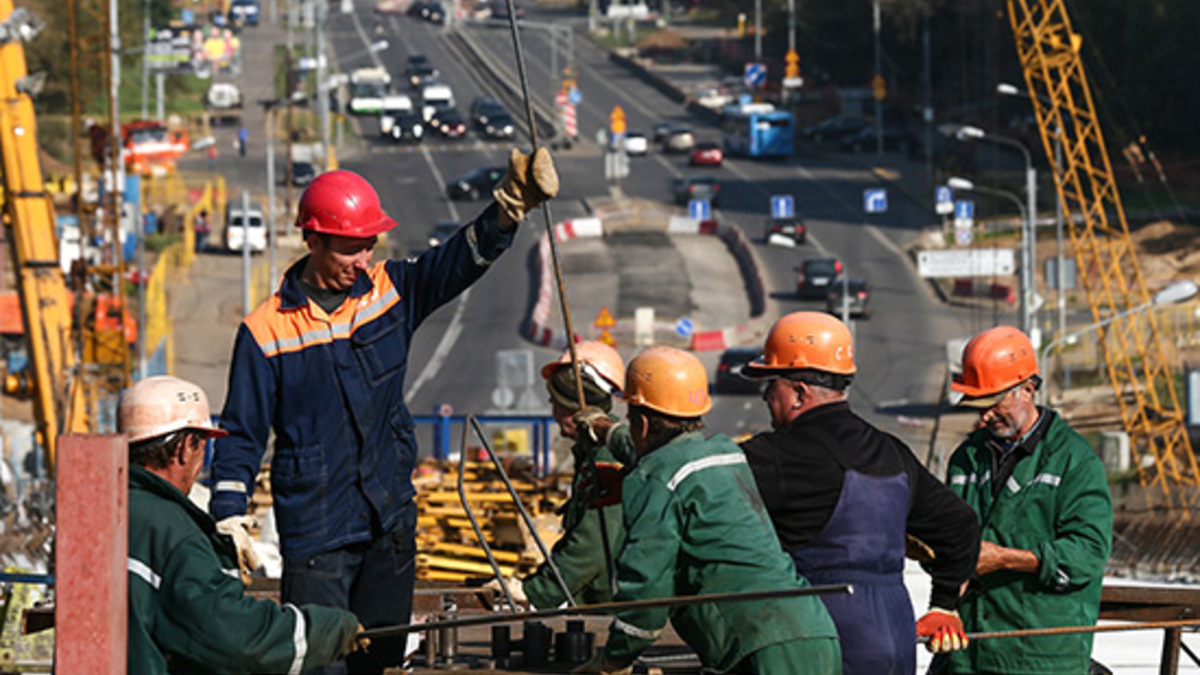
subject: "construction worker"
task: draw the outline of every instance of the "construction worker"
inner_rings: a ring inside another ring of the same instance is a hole
[[[742,451],[725,436],[702,437],[702,416],[712,408],[705,368],[693,354],[670,348],[654,346],[634,358],[627,368],[625,393],[630,431],[639,459],[622,486],[627,541],[619,559],[617,602],[733,592],[785,590],[808,586],[780,547]],[[750,602],[727,602],[620,612],[612,620],[605,649],[573,672],[628,675],[637,656],[658,639],[669,617],[675,630],[699,656],[705,668],[720,672],[823,675],[841,673],[841,659],[835,628],[822,604],[814,597],[792,597]]]
[[[396,225],[383,211],[375,190],[359,175],[346,171],[327,172],[314,180],[301,196],[296,223],[311,253],[288,268],[278,291],[243,320],[236,337],[222,422],[231,435],[217,443],[214,455],[211,512],[219,520],[244,516],[271,430],[275,435],[271,472],[274,511],[283,556],[282,595],[285,602],[314,602],[351,609],[368,628],[410,622],[414,574],[416,510],[411,476],[418,452],[403,389],[409,346],[420,322],[480,278],[514,239],[517,225],[527,213],[557,193],[558,181],[550,154],[543,149],[532,157],[513,150],[506,175],[493,193],[495,202],[443,244],[414,259],[371,262],[377,236]],[[375,673],[404,663],[406,638],[378,640],[369,653],[350,658],[349,673]],[[325,673],[346,673],[347,664],[334,664]]]
[[[834,316],[818,312],[796,312],[778,319],[767,336],[763,354],[742,367],[744,376],[766,380],[763,397],[771,416],[772,431],[757,435],[741,444],[784,548],[790,553],[798,572],[814,583],[854,583],[853,595],[823,596],[841,639],[844,672],[848,675],[912,674],[916,671],[915,636],[927,635],[939,646],[962,646],[966,639],[956,610],[962,585],[971,577],[979,544],[979,525],[973,511],[924,468],[903,441],[874,427],[851,411],[847,393],[856,371],[852,336],[846,326]],[[907,532],[933,551],[927,566],[933,579],[929,610],[915,626],[910,599],[903,582]]]
[[[619,486],[606,478],[619,475],[624,465],[631,465],[636,457],[626,424],[617,424],[618,418],[612,414],[614,398],[621,395],[625,380],[625,366],[618,352],[606,344],[588,341],[576,345],[586,409],[582,416],[570,350],[541,369],[550,398],[552,413],[564,437],[573,439],[574,474],[571,495],[563,509],[562,535],[554,545],[549,561],[545,562],[528,578],[505,580],[514,601],[538,609],[559,607],[567,598],[550,565],[556,566],[573,599],[581,605],[612,601],[612,587],[607,567],[625,543],[619,492],[614,499],[599,492],[604,489]],[[494,580],[485,586],[499,591],[499,582]]]
[[[357,647],[358,619],[348,611],[312,605],[297,606],[247,598],[237,570],[238,549],[228,536],[217,533],[213,519],[190,502],[188,495],[203,466],[207,440],[227,434],[212,423],[205,393],[192,383],[172,377],[148,377],[126,390],[119,403],[118,427],[129,439],[130,475],[128,550],[129,594],[127,672],[148,675],[185,672],[204,673],[299,672],[334,661]]]
[[[978,579],[964,597],[961,615],[968,631],[1000,631],[1095,624],[1098,617],[1102,578],[1111,549],[1113,509],[1104,466],[1088,443],[1051,410],[1034,402],[1041,379],[1034,348],[1028,337],[1015,327],[1001,326],[978,333],[963,349],[962,375],[955,377],[951,388],[964,395],[960,405],[979,409],[981,424],[951,456],[947,474],[948,486],[979,513],[983,526],[983,540],[975,573]],[[1088,672],[1093,636],[1086,632],[1019,639],[973,641],[964,652],[936,657],[932,669],[947,673],[1017,673],[1036,675]]]

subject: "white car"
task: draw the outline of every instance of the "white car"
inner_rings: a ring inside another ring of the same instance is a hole
[[[645,134],[638,132],[630,132],[626,134],[624,141],[624,149],[627,155],[632,156],[644,156],[648,154],[649,143]]]

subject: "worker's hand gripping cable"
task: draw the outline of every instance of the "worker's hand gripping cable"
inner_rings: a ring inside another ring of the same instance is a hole
[[[513,147],[509,159],[508,170],[498,187],[492,193],[500,208],[501,215],[500,222],[502,229],[507,229],[516,223],[522,222],[528,213],[539,207],[544,202],[555,197],[559,190],[559,179],[551,156],[545,148],[539,148],[531,155],[524,154]]]
[[[960,617],[957,611],[936,608],[932,608],[916,622],[916,634],[918,638],[927,638],[926,647],[930,652],[937,653],[950,652],[966,648],[969,642]]]

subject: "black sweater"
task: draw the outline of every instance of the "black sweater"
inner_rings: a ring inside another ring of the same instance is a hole
[[[848,403],[838,402],[807,411],[780,430],[760,434],[742,443],[763,499],[784,547],[790,550],[808,543],[820,533],[830,518],[840,495],[846,468],[871,476],[885,477],[907,472],[910,498],[906,532],[925,542],[936,556],[926,567],[933,579],[931,606],[949,609],[957,608],[960,585],[973,575],[980,546],[980,524],[973,510],[921,465],[910,449],[900,440],[873,427],[850,410]],[[836,447],[823,447],[822,436],[836,441]],[[810,432],[819,427],[825,436]]]

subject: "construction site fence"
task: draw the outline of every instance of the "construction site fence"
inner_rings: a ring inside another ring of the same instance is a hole
[[[551,442],[551,431],[555,423],[554,417],[534,415],[493,415],[475,417],[482,427],[493,430],[491,441],[496,450],[519,454],[531,453],[534,464],[535,475],[543,477],[553,469],[550,452]],[[429,446],[435,459],[445,461],[462,448],[462,434],[470,434],[466,417],[450,414],[436,408],[433,415],[413,417],[419,433],[424,426],[432,433],[432,442]],[[467,447],[480,447],[478,439],[467,438]]]

